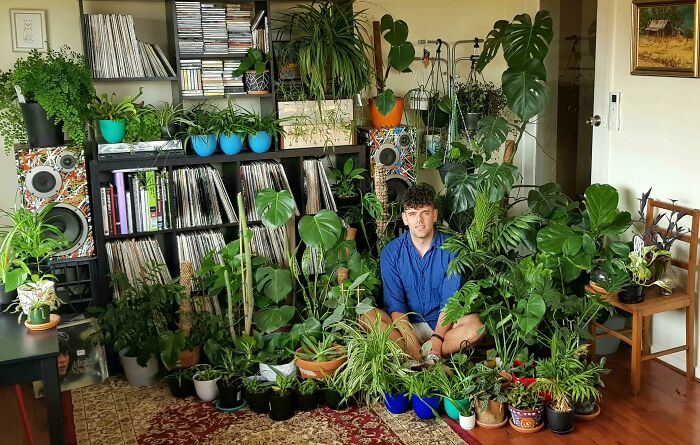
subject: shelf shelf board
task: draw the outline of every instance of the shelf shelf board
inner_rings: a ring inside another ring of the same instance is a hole
[[[145,81],[176,81],[179,79],[175,76],[170,76],[168,77],[129,77],[107,78],[93,78],[93,81],[98,82],[123,82],[140,81],[138,82]]]
[[[223,99],[229,97],[240,97],[263,98],[268,98],[273,97],[273,93],[261,94],[249,94],[245,92],[239,92],[237,93],[227,93],[223,95],[218,95],[188,96],[182,95],[183,100],[195,100],[218,99]]]
[[[105,241],[110,241],[123,239],[127,239],[141,237],[153,236],[155,235],[172,233],[174,229],[164,229],[166,230],[161,230],[145,232],[136,232],[127,234],[105,235],[104,237]]]
[[[175,229],[175,231],[179,233],[206,230],[234,227],[238,227],[238,222],[233,223],[229,222],[230,223],[225,223],[213,225],[195,226]]]

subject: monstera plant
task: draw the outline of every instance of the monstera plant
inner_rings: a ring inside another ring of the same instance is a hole
[[[520,122],[510,123],[502,117],[489,116],[481,118],[478,125],[477,138],[487,151],[496,150],[505,142],[511,129],[516,131],[515,150],[531,119],[543,111],[550,95],[546,82],[546,72],[544,60],[549,50],[549,45],[553,37],[552,19],[548,11],[539,11],[533,20],[529,14],[516,15],[511,22],[504,20],[497,21],[485,40],[482,53],[475,68],[480,72],[493,60],[502,46],[507,68],[501,76],[502,89],[510,109]]]

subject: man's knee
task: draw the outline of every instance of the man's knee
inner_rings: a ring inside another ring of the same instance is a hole
[[[367,312],[358,316],[358,321],[362,328],[366,330],[370,330],[376,326],[381,321],[382,326],[386,323],[385,319],[390,317],[381,309],[373,308]]]
[[[472,343],[478,341],[482,338],[485,333],[483,323],[482,323],[478,314],[474,313],[475,314],[470,314],[460,318],[455,324],[455,327],[459,327],[461,331],[465,333],[467,338],[465,339],[469,339]]]

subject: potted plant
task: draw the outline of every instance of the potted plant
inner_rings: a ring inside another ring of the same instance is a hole
[[[83,146],[85,139],[85,126],[89,119],[88,105],[95,94],[91,74],[83,56],[65,46],[57,50],[49,50],[45,52],[31,51],[26,59],[17,60],[11,72],[10,79],[13,88],[18,87],[22,96],[17,97],[24,120],[30,147],[60,146],[64,143],[63,130],[75,146]],[[11,110],[9,116],[17,116]],[[12,110],[17,105],[11,104]]]
[[[196,393],[200,400],[207,402],[215,400],[218,395],[218,389],[217,382],[221,377],[221,372],[217,369],[208,364],[199,364],[194,367],[195,371],[193,375],[193,379]]]
[[[395,127],[400,125],[403,114],[403,99],[396,97],[392,89],[386,88],[386,82],[392,68],[400,73],[410,71],[409,67],[415,58],[415,49],[413,45],[408,39],[408,25],[402,20],[395,20],[390,14],[385,14],[381,19],[380,27],[383,38],[390,46],[387,61],[387,67],[384,75],[377,79],[377,96],[370,100],[370,114],[373,127]]]
[[[425,111],[421,111],[421,117],[426,127],[432,130],[437,129],[446,129],[449,125],[452,105],[450,96],[441,94],[438,90],[429,96],[427,109]]]
[[[215,119],[218,111],[214,106],[207,107],[201,106],[197,106],[185,112],[183,117],[177,121],[182,129],[179,136],[184,137],[183,145],[190,141],[193,149],[197,155],[204,157],[213,155],[216,151],[218,138],[217,127]]]
[[[6,156],[12,155],[14,144],[17,143],[22,144],[27,142],[27,136],[23,121],[22,113],[18,105],[16,92],[12,80],[12,71],[4,71],[0,70],[0,136],[3,140],[4,151]],[[63,138],[62,132],[58,137]]]
[[[246,57],[242,59],[239,66],[232,74],[235,77],[239,77],[245,74],[245,81],[246,89],[248,94],[266,94],[270,93],[271,87],[271,76],[270,71],[267,67],[268,60],[264,52],[257,48],[250,47],[247,52]]]
[[[249,376],[243,380],[243,384],[245,399],[248,405],[252,411],[258,414],[266,414],[269,410],[268,393],[271,383],[263,380],[255,376]]]
[[[333,375],[340,366],[345,362],[347,358],[345,349],[341,346],[337,344],[338,338],[332,333],[322,332],[320,338],[312,334],[301,336],[301,346],[295,352],[295,362],[302,378],[309,378],[318,380],[323,379],[327,375]]]
[[[479,425],[490,427],[504,424],[506,415],[505,404],[507,397],[505,391],[505,387],[509,379],[504,376],[497,368],[489,368],[485,363],[478,363],[474,365],[473,371],[475,389],[472,395],[472,405],[475,410],[476,420]]]
[[[265,381],[275,382],[279,374],[286,376],[296,375],[297,371],[296,362],[294,358],[294,339],[287,333],[276,333],[271,335],[266,342],[263,349],[258,356],[259,362],[259,374]]]
[[[230,98],[229,97],[227,107],[220,111],[214,120],[217,131],[219,135],[219,144],[224,154],[233,155],[240,153],[243,149],[246,136],[251,133],[249,119],[246,115],[236,111]]]
[[[467,82],[457,85],[457,106],[459,111],[460,119],[459,126],[461,130],[475,132],[478,128],[478,122],[482,116],[499,116],[503,110],[507,105],[507,101],[501,89],[492,82],[487,82],[479,79],[474,75],[468,78]]]
[[[507,394],[511,416],[511,423],[514,428],[523,430],[538,429],[543,423],[544,403],[539,391],[531,385],[526,387],[522,382],[518,382],[509,387]]]
[[[272,115],[263,116],[254,114],[249,117],[249,132],[248,142],[252,151],[256,153],[263,153],[269,151],[272,145],[273,140],[278,140],[279,136],[284,135],[284,129],[280,126],[281,120],[276,118]]]
[[[384,380],[383,384],[384,398],[384,405],[388,412],[392,414],[401,414],[407,411],[410,404],[410,401],[407,382],[405,376],[397,376],[393,373],[389,374],[388,373],[383,376]]]
[[[348,158],[344,163],[342,169],[333,167],[329,169],[328,174],[329,178],[335,181],[333,188],[334,195],[341,200],[346,200],[358,196],[359,189],[357,183],[357,182],[365,179],[366,169],[362,168],[355,168],[354,162],[353,158]]]
[[[440,379],[444,377],[445,372],[442,366],[438,364],[429,368],[425,368],[408,376],[408,386],[411,397],[411,401],[413,409],[417,417],[425,420],[433,418],[439,409],[440,403],[440,398],[439,394],[440,388]]]
[[[269,415],[270,419],[277,421],[287,420],[294,416],[295,411],[294,396],[294,388],[296,384],[296,374],[286,375],[278,373],[276,379],[275,385],[272,386],[268,397],[270,407],[270,411]]]
[[[177,104],[165,101],[161,101],[162,106],[159,108],[149,104],[147,107],[156,118],[160,129],[160,137],[165,140],[170,140],[176,138],[181,120],[184,116],[184,109],[182,108],[182,104]]]
[[[217,409],[225,410],[235,409],[241,407],[243,402],[242,385],[242,370],[239,363],[234,356],[233,350],[227,349],[222,356],[217,368],[219,372],[219,378],[216,382],[218,393]]]
[[[318,405],[318,385],[315,379],[302,379],[298,381],[296,390],[297,404],[297,408],[301,411],[313,411]]]
[[[326,376],[322,381],[322,395],[325,405],[333,410],[341,410],[347,408],[349,395],[346,389],[346,381],[343,377],[343,373],[339,371],[332,376]]]
[[[195,389],[193,381],[193,376],[197,368],[191,367],[189,368],[177,368],[172,371],[163,378],[163,381],[167,382],[171,393],[176,398],[184,398],[195,395]]]
[[[133,115],[126,120],[126,133],[122,141],[131,144],[144,142],[157,141],[161,139],[161,128],[159,122],[159,118],[154,108],[148,107],[138,107]]]
[[[50,274],[41,274],[32,273],[23,262],[19,262],[24,270],[28,278],[17,289],[18,297],[7,307],[6,311],[11,311],[18,314],[18,323],[21,322],[23,315],[28,316],[27,327],[42,325],[49,323],[51,312],[57,309],[63,303],[58,297],[54,289],[55,276]]]
[[[465,408],[469,408],[472,412],[470,398],[475,388],[472,376],[468,367],[470,364],[468,356],[462,353],[453,354],[451,358],[452,364],[451,376],[446,374],[440,381],[440,393],[444,401],[444,406],[446,414],[453,420],[457,421],[460,417],[460,412]]]
[[[601,398],[600,390],[604,385],[601,376],[610,372],[610,369],[605,368],[605,357],[602,357],[598,363],[584,361],[584,369],[592,371],[589,375],[591,384],[599,391],[599,396],[592,395],[587,398],[574,400],[574,408],[576,416],[596,416],[596,411],[599,412],[600,408],[596,402]]]
[[[596,399],[601,395],[595,385],[596,381],[595,377],[599,376],[602,368],[601,364],[586,366],[580,358],[587,354],[588,344],[578,345],[578,336],[563,330],[554,332],[550,344],[551,356],[537,361],[537,381],[532,385],[532,389],[550,394],[553,400],[546,407],[547,425],[550,430],[558,434],[565,434],[572,431],[574,414],[573,403],[586,401],[592,398]]]
[[[657,269],[656,266],[663,257],[665,261],[669,261],[673,257],[669,251],[660,249],[655,245],[651,245],[632,250],[629,254],[627,268],[630,274],[631,280],[630,286],[624,288],[619,292],[618,297],[619,301],[626,304],[632,304],[641,303],[644,299],[643,288],[649,286],[656,285],[669,292],[673,289],[669,289],[664,281],[659,280],[660,276],[656,276],[654,272],[663,270],[663,267]]]
[[[125,96],[120,102],[116,102],[116,92],[109,96],[106,92],[99,96],[95,96],[89,105],[90,112],[93,118],[97,119],[101,134],[108,143],[122,143],[126,134],[127,120],[135,115],[138,108],[143,108],[143,102],[139,103],[133,102],[143,94],[143,88],[141,87],[138,94],[134,97],[130,96]]]

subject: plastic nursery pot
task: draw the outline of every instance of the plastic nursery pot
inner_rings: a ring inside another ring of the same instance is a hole
[[[126,378],[129,385],[137,387],[140,386],[151,386],[155,383],[159,367],[159,362],[155,357],[151,357],[144,368],[138,364],[137,359],[138,358],[125,355],[129,349],[126,348],[119,351],[119,358],[125,373]]]
[[[241,386],[239,382],[236,382],[229,385],[224,382],[223,379],[217,380],[218,396],[218,407],[224,409],[239,407],[243,399]]]
[[[181,378],[179,382],[177,378],[168,378],[168,384],[171,394],[176,398],[184,398],[195,395],[195,391],[194,384],[191,378]]]
[[[311,411],[317,408],[318,404],[318,397],[319,399],[318,391],[314,391],[314,393],[310,394],[304,394],[296,393],[297,407],[298,411]]]
[[[219,143],[222,151],[227,155],[235,155],[241,152],[243,148],[243,135],[233,133],[227,136],[223,133],[219,135]]]
[[[127,120],[125,119],[115,121],[113,120],[99,120],[98,124],[101,133],[104,139],[109,143],[120,143],[124,140],[126,133]]]
[[[217,146],[217,139],[216,135],[212,134],[206,135],[196,135],[191,138],[192,146],[196,154],[202,157],[210,156],[214,154],[216,150]]]
[[[574,419],[574,411],[573,409],[567,412],[559,412],[555,411],[548,405],[546,409],[546,413],[547,427],[553,432],[557,434],[566,434],[572,431],[574,427],[573,423]]]
[[[272,135],[265,131],[258,131],[258,132],[248,137],[249,145],[252,151],[256,153],[264,153],[270,150],[272,143]]]
[[[458,407],[463,408],[467,407],[470,403],[469,399],[463,399],[454,401],[449,399],[444,399],[444,405],[445,411],[449,418],[456,421],[460,418],[460,411]]]
[[[277,373],[281,373],[285,378],[297,373],[297,369],[294,359],[290,362],[285,364],[277,365],[269,365],[265,363],[259,363],[259,375],[261,380],[271,382],[276,382]]]
[[[274,394],[269,394],[269,400],[270,410],[269,415],[270,419],[277,421],[287,420],[294,416],[295,411],[294,402],[294,393],[290,393],[286,395],[282,396]]]
[[[619,292],[618,297],[619,302],[625,304],[636,304],[640,303],[644,301],[644,296],[643,287],[640,285],[633,285],[624,288]]]
[[[439,408],[440,403],[440,398],[436,396],[434,397],[420,397],[412,394],[411,399],[413,409],[417,417],[425,420],[430,419],[434,417]]]
[[[387,115],[382,115],[377,108],[376,99],[369,99],[370,107],[370,114],[372,125],[377,128],[386,127],[395,127],[400,126],[404,108],[403,98],[397,97],[394,107]]]
[[[544,406],[540,406],[533,409],[520,409],[516,408],[511,405],[509,408],[511,415],[513,424],[517,427],[523,429],[533,429],[540,426],[543,420]]]
[[[55,120],[49,120],[43,107],[37,102],[27,102],[19,104],[20,109],[23,116],[23,120],[27,135],[29,146],[30,148],[53,147],[63,145],[64,141],[63,126],[63,122],[55,123]]]
[[[204,381],[194,380],[194,384],[196,393],[199,398],[203,401],[208,402],[212,401],[216,399],[218,395],[218,389],[216,380],[208,380]]]
[[[400,414],[406,412],[408,408],[410,402],[409,398],[407,394],[391,394],[385,393],[384,398],[384,405],[388,412],[392,414]]]
[[[465,116],[465,121],[466,129],[469,131],[477,131],[478,127],[478,123],[481,117],[480,113],[466,113]]]
[[[266,414],[269,410],[268,396],[265,392],[257,393],[253,393],[245,392],[245,399],[248,405],[253,412],[260,414]]]
[[[470,430],[474,428],[475,426],[476,420],[476,416],[473,414],[469,416],[462,416],[460,413],[459,418],[459,423],[461,428],[465,430]]]
[[[343,396],[338,391],[331,389],[326,388],[322,390],[322,392],[325,405],[334,410],[339,410],[347,408],[347,402],[343,401]]]
[[[50,309],[48,305],[43,305],[36,308],[30,308],[28,316],[30,324],[35,325],[44,324],[49,322],[50,318]]]
[[[0,307],[4,308],[6,306],[10,304],[17,296],[17,291],[15,290],[11,292],[5,292],[5,290],[4,283],[0,283]]]

